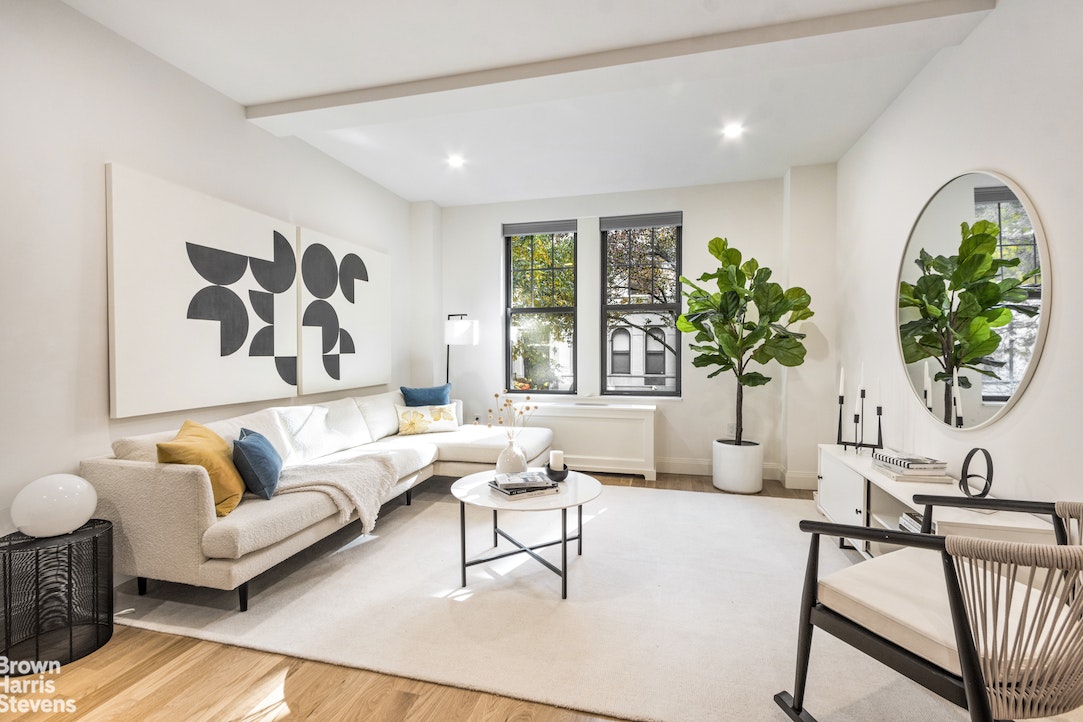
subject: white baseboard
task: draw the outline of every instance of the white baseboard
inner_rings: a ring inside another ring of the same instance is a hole
[[[706,476],[712,476],[711,459],[659,457],[656,461],[659,472],[667,473]],[[763,464],[763,478],[772,480],[781,481],[783,477],[783,470],[780,464],[772,462]]]
[[[814,472],[787,472],[783,480],[784,486],[788,489],[810,489],[815,490],[818,486],[818,475]]]

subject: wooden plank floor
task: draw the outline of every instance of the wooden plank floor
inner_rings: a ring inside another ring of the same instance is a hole
[[[58,675],[47,675],[54,688],[44,695],[8,689],[6,695],[29,704],[39,700],[70,701],[75,707],[75,713],[14,712],[0,708],[0,720],[159,720],[263,722],[273,720],[409,722],[581,722],[611,719],[550,706],[419,681],[117,625],[110,643],[94,653],[63,667]],[[595,474],[604,484],[718,493],[707,476],[660,474],[657,481],[619,475]],[[811,498],[811,491],[786,490],[780,483],[767,480],[762,494],[768,496]],[[0,704],[5,692],[0,688]]]

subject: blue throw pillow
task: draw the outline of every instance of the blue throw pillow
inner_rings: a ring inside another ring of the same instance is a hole
[[[266,499],[270,499],[277,487],[282,467],[282,460],[280,455],[268,439],[257,432],[242,428],[240,436],[234,443],[233,452],[233,460],[248,490]]]
[[[450,403],[450,393],[451,385],[449,383],[439,386],[418,388],[400,387],[406,406],[412,407],[421,406],[435,406],[446,405]]]

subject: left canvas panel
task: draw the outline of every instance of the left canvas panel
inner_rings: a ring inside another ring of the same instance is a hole
[[[115,418],[292,396],[297,394],[297,291],[296,226],[116,164],[107,164],[109,271],[111,415]]]

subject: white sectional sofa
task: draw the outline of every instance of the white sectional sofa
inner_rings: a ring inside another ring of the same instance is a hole
[[[210,478],[204,466],[157,462],[157,443],[173,440],[177,430],[118,439],[113,444],[113,455],[83,460],[79,473],[95,487],[99,500],[96,515],[114,523],[114,558],[117,573],[137,577],[140,593],[145,593],[148,578],[227,590],[238,589],[242,611],[247,608],[247,581],[360,517],[357,511],[344,515],[341,501],[318,489],[291,489],[292,493],[276,493],[268,500],[247,492],[238,506],[225,516],[217,516]],[[411,488],[433,475],[458,476],[493,468],[498,454],[507,444],[505,429],[462,423],[462,402],[455,402],[457,429],[443,432],[400,435],[396,406],[405,404],[399,391],[370,396],[346,398],[324,404],[267,408],[250,414],[204,424],[232,445],[244,427],[264,435],[282,457],[282,478],[300,476],[317,482],[331,470],[385,477],[375,493],[377,505],[405,493],[407,505]],[[546,464],[553,433],[543,427],[520,428],[516,440],[532,466]],[[367,533],[375,521],[375,510],[361,520]],[[381,461],[377,466],[365,466],[365,459]]]

